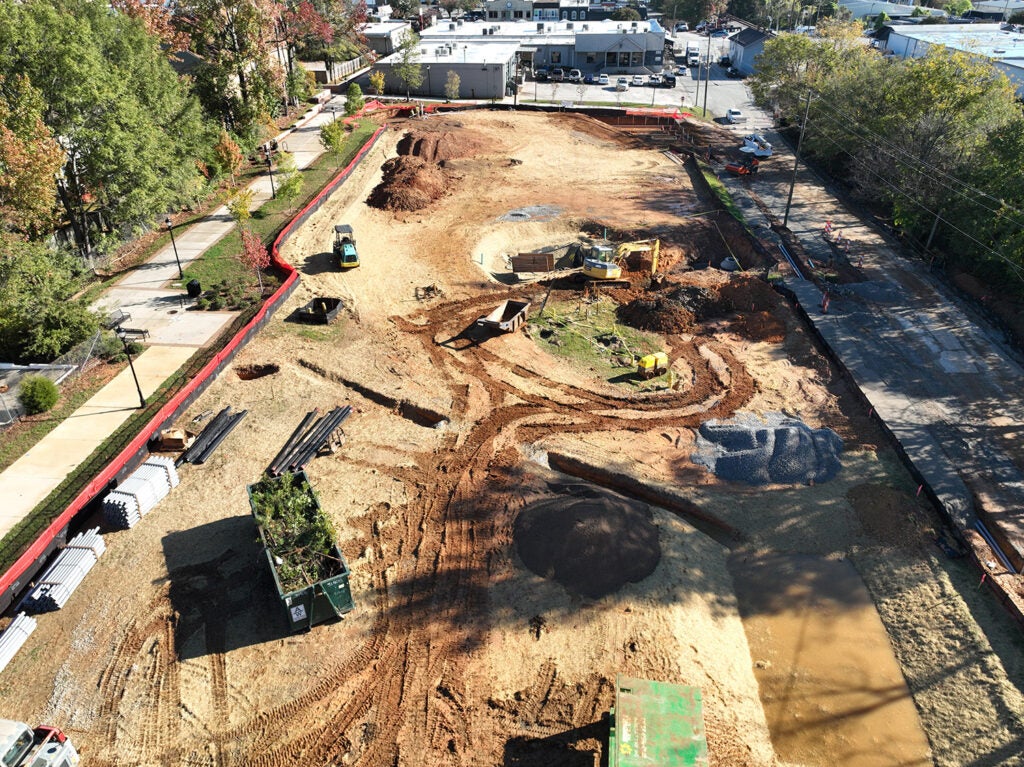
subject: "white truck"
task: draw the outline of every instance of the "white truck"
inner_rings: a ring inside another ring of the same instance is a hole
[[[60,729],[48,726],[39,726],[33,729],[21,722],[10,720],[0,719],[0,763],[6,767],[78,767],[80,758],[72,743]]]
[[[686,49],[686,61],[688,67],[698,66],[700,62],[699,44],[696,42],[688,42]]]

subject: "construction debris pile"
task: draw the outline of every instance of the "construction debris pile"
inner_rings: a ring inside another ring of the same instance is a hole
[[[548,485],[555,495],[528,506],[517,517],[514,527],[514,536],[518,553],[526,566],[537,575],[554,580],[576,595],[594,599],[616,592],[627,583],[641,581],[653,572],[662,556],[657,531],[648,506],[589,484]]]
[[[79,534],[70,541],[51,566],[37,581],[35,587],[22,602],[22,606],[28,613],[40,613],[56,611],[62,608],[106,549],[105,544],[99,533],[99,527]]]
[[[811,484],[825,482],[834,477],[842,467],[839,456],[843,448],[843,441],[832,429],[813,429],[796,419],[779,413],[759,415],[740,414],[729,422],[709,421],[700,426],[696,440],[697,450],[692,457],[694,462],[707,468],[721,479],[744,482],[754,485],[781,484]]]

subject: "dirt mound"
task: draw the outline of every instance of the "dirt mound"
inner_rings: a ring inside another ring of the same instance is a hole
[[[515,522],[514,535],[518,553],[528,568],[536,574],[556,581],[573,594],[595,599],[615,592],[627,583],[641,581],[653,572],[661,557],[658,530],[647,506],[586,484],[549,485],[558,495],[529,506],[520,513]]]
[[[370,206],[386,210],[411,211],[420,210],[446,195],[449,180],[444,172],[435,164],[429,163],[418,157],[401,156],[386,161],[383,166],[383,180],[371,193],[367,201]]]
[[[719,289],[719,295],[729,306],[733,311],[750,311],[754,312],[769,311],[777,307],[780,303],[781,297],[768,283],[757,277],[747,274],[737,275]]]
[[[784,339],[787,331],[785,323],[769,311],[743,312],[741,310],[740,314],[732,324],[731,329],[738,335],[753,341],[761,341],[771,343],[781,343]]]
[[[449,124],[448,127],[456,128],[458,132],[451,130],[419,130],[407,132],[398,143],[396,148],[399,155],[417,157],[427,162],[437,163],[447,160],[475,156],[484,151],[488,144],[487,140],[482,136],[457,124]]]
[[[692,329],[695,319],[693,314],[678,303],[666,297],[655,297],[643,296],[633,300],[617,309],[617,316],[626,324],[639,329],[672,334],[685,333]]]

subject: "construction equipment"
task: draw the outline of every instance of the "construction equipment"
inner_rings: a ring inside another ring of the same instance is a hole
[[[730,173],[736,175],[753,175],[757,173],[759,165],[759,161],[753,156],[746,156],[740,163],[732,162],[725,165],[725,170]]]
[[[757,133],[753,133],[743,137],[744,144],[740,147],[740,151],[746,154],[752,154],[758,157],[765,158],[771,157],[773,152],[771,143],[768,142],[763,135]]]
[[[616,250],[617,262],[628,262],[633,269],[646,269],[646,261],[650,262],[649,274],[657,273],[658,262],[660,251],[660,240],[654,239],[621,243]]]
[[[8,767],[74,767],[80,764],[80,758],[72,743],[60,729],[54,727],[40,725],[33,729],[24,723],[12,720],[0,719],[0,763]]]
[[[338,258],[339,266],[344,269],[356,267],[359,265],[359,259],[356,247],[356,243],[353,230],[351,226],[346,224],[339,224],[334,227],[335,235],[333,247],[333,254]]]
[[[657,352],[640,357],[637,361],[637,375],[643,379],[648,380],[664,374],[668,371],[668,358],[666,353],[662,352]]]
[[[491,312],[477,319],[476,324],[480,326],[506,333],[515,332],[526,320],[530,302],[513,300],[506,300]]]
[[[296,310],[295,318],[302,323],[328,325],[336,319],[343,305],[341,298],[321,297],[312,300]]]

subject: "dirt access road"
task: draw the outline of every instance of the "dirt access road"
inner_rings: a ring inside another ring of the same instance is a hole
[[[302,284],[287,306],[182,420],[228,405],[250,413],[207,465],[187,468],[176,491],[133,530],[107,536],[108,551],[67,609],[47,617],[0,680],[4,715],[57,723],[69,731],[92,765],[598,765],[616,672],[701,686],[713,765],[991,763],[1019,722],[1019,669],[1007,669],[986,637],[1004,630],[960,565],[940,561],[927,540],[935,521],[850,393],[785,304],[759,279],[691,266],[717,264],[731,251],[756,264],[750,243],[727,215],[703,215],[716,205],[687,170],[644,142],[584,117],[490,112],[399,124],[389,131],[348,182],[290,243],[284,256],[303,271]],[[548,308],[564,323],[545,339],[535,331],[481,340],[465,330],[509,294],[544,301],[544,285],[508,286],[505,255],[569,243],[605,228],[616,238],[661,235],[666,284],[650,293],[633,272],[634,288],[611,295],[631,321],[655,331],[673,362],[673,387],[643,385],[565,356],[569,328],[594,323],[600,307],[576,290],[553,291]],[[345,620],[289,637],[256,541],[245,494],[308,410],[351,403],[344,448],[307,467],[350,563],[356,608]],[[841,471],[826,482],[757,485],[721,480],[693,461],[702,423],[739,414],[783,413],[811,429],[831,428],[844,442]],[[909,697],[901,675],[905,647],[933,659],[955,642],[962,669],[938,668],[931,685]],[[331,328],[313,329],[286,321],[290,310],[315,296],[341,296],[347,315]],[[342,275],[327,252],[334,223],[354,225],[363,265]],[[836,678],[821,675],[834,653],[829,626],[869,647]],[[375,190],[398,147],[416,157],[387,168],[405,179],[390,195]],[[760,566],[781,573],[798,562],[789,584],[758,586]],[[415,289],[430,285],[441,294],[421,302]]]

